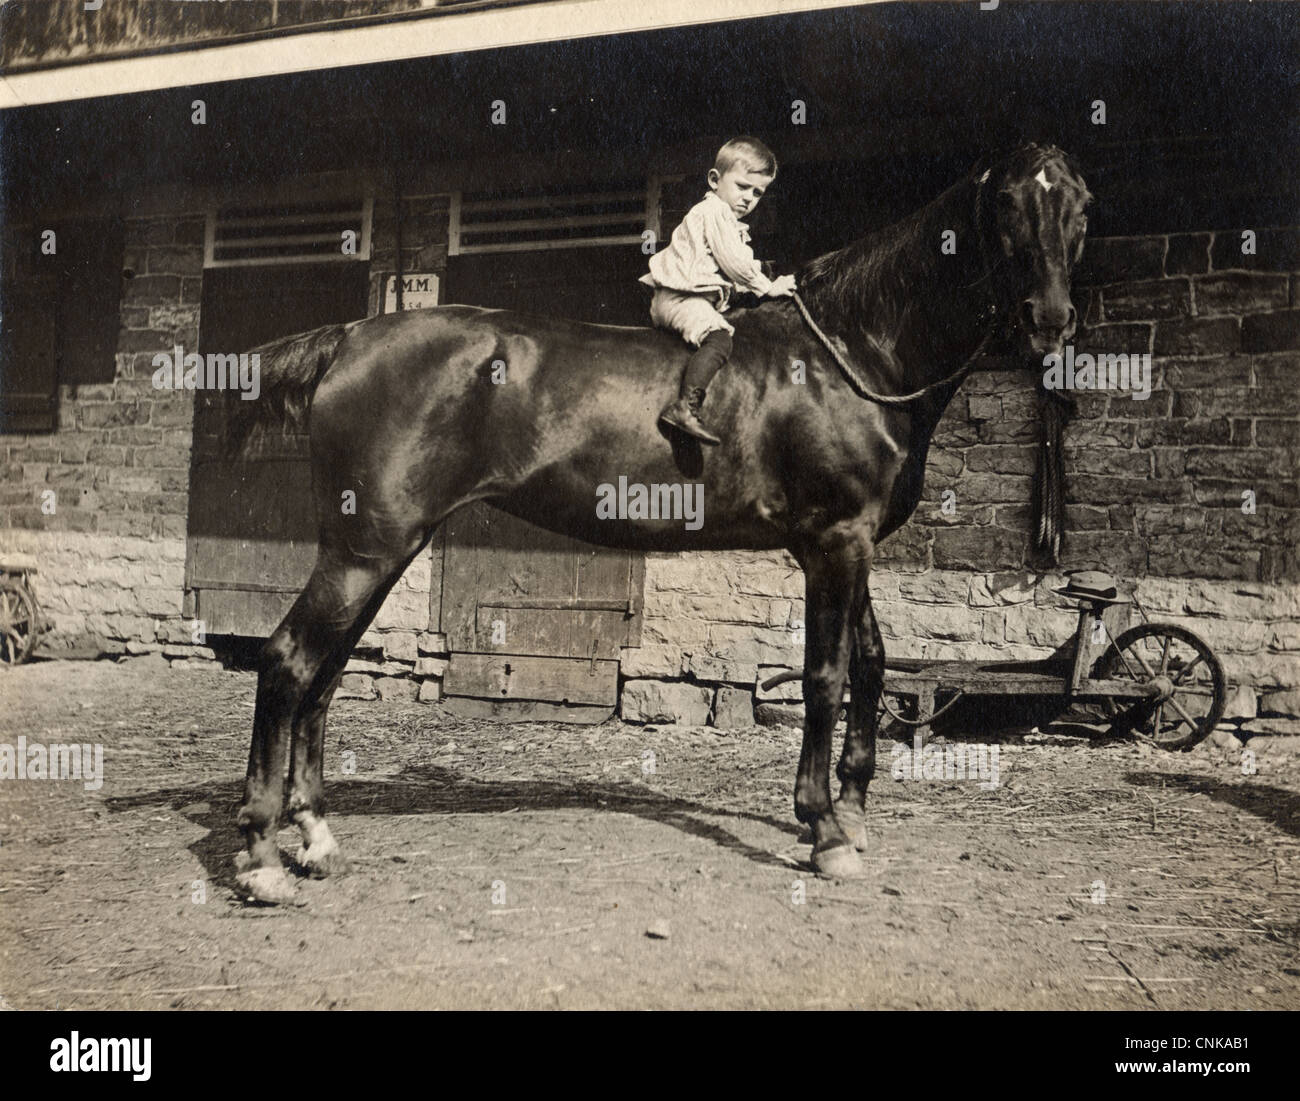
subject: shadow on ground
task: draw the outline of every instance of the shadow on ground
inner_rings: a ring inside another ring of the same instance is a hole
[[[1217,801],[1231,805],[1260,819],[1293,836],[1300,836],[1300,795],[1282,788],[1261,784],[1224,783],[1202,775],[1161,773],[1156,775],[1130,772],[1123,779],[1136,786],[1179,790],[1188,793],[1204,794]]]
[[[668,796],[638,784],[624,784],[509,780],[491,781],[467,779],[446,768],[424,765],[407,768],[395,779],[335,781],[326,785],[326,803],[332,816],[501,814],[515,809],[550,810],[582,809],[598,813],[629,813],[711,842],[759,865],[788,868],[787,861],[744,841],[733,832],[707,819],[718,817],[749,820],[800,839],[808,832],[796,822]],[[209,832],[188,847],[215,881],[231,889],[235,888],[232,853],[243,846],[235,822],[243,784],[234,782],[157,789],[105,800],[109,812],[166,805]]]

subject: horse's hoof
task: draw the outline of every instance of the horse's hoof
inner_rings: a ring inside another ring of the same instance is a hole
[[[348,860],[331,837],[327,842],[300,847],[295,860],[303,871],[312,878],[323,878],[345,874],[349,869]]]
[[[851,804],[837,803],[833,806],[837,822],[856,851],[863,852],[868,851],[869,841],[865,816],[861,808]]]
[[[825,877],[841,879],[861,878],[865,873],[863,866],[854,847],[850,844],[838,844],[833,847],[812,852],[812,865],[817,874]]]
[[[282,867],[259,867],[250,870],[239,872],[236,877],[237,886],[247,899],[260,903],[277,905],[294,903],[297,897],[293,882]]]

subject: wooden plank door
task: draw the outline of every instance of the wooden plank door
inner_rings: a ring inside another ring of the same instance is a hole
[[[315,560],[317,538],[306,434],[269,433],[235,462],[223,453],[222,404],[204,391],[196,391],[194,442],[191,467],[185,584],[187,614],[202,622],[207,633],[265,637],[276,628],[307,581]],[[368,301],[368,264],[356,263],[209,269],[204,275],[199,350],[227,353],[240,352],[281,336],[366,316]]]
[[[645,557],[640,553],[602,548],[554,534],[480,503],[459,511],[444,524],[443,572],[439,612],[451,659],[443,686],[449,708],[464,715],[512,720],[543,718],[597,722],[609,717],[617,703],[619,653],[622,647],[639,645]],[[636,247],[616,246],[451,257],[447,278],[447,301],[619,324],[645,324],[649,300],[635,283],[646,262]]]
[[[440,621],[452,656],[443,687],[449,699],[467,698],[491,705],[460,707],[466,714],[520,718],[527,716],[601,721],[611,713],[617,697],[618,663],[621,647],[639,645],[644,567],[644,556],[598,548],[542,530],[490,507],[463,508],[446,522]]]

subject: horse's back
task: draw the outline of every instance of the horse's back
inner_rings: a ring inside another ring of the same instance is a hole
[[[317,396],[317,409],[338,406],[342,425],[350,422],[356,404],[405,407],[417,416],[421,408],[448,407],[464,398],[476,407],[485,402],[515,426],[530,408],[579,408],[613,428],[629,409],[645,410],[636,417],[654,430],[655,413],[676,393],[692,347],[676,333],[646,326],[619,326],[467,305],[449,305],[375,317],[353,324]],[[738,416],[737,401],[749,408],[762,393],[783,380],[791,349],[793,311],[774,303],[732,313],[737,336],[730,369],[710,387],[711,402],[722,417]]]
[[[667,350],[682,342],[678,336],[647,326],[615,325],[582,321],[509,309],[457,304],[449,304],[395,314],[385,314],[354,323],[354,336],[374,335],[390,341],[394,335],[435,338],[459,331],[470,332],[494,331],[503,335],[559,339],[574,343],[633,343]]]
[[[587,346],[606,348],[613,346],[642,349],[661,356],[676,357],[689,348],[678,334],[649,326],[619,325],[583,321],[510,309],[457,304],[448,305],[382,315],[354,323],[354,336],[373,335],[387,342],[396,335],[430,339],[444,338],[457,332],[478,334],[489,331],[506,336],[551,340],[572,348]],[[789,311],[780,309],[783,303],[764,303],[754,307],[737,310],[728,315],[740,340],[747,338],[761,339],[771,329],[786,330],[789,326]]]

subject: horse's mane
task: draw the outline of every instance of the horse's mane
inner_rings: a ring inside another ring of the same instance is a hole
[[[795,276],[799,292],[813,315],[829,328],[841,332],[854,327],[862,321],[864,304],[869,303],[878,308],[870,313],[898,317],[903,305],[904,273],[915,268],[924,253],[934,251],[933,244],[923,248],[921,236],[932,203],[901,221],[866,235],[841,248],[809,261]]]
[[[812,314],[828,327],[843,333],[862,322],[865,304],[872,306],[867,315],[886,325],[900,317],[920,278],[943,262],[937,247],[938,231],[954,227],[952,206],[987,173],[1000,166],[1024,162],[1024,169],[1032,173],[1048,160],[1061,159],[1076,175],[1080,175],[1072,159],[1057,147],[1030,142],[992,160],[983,158],[961,179],[928,204],[899,221],[868,234],[843,247],[809,261],[795,274],[799,292]],[[964,218],[974,214],[974,210],[960,212]]]

